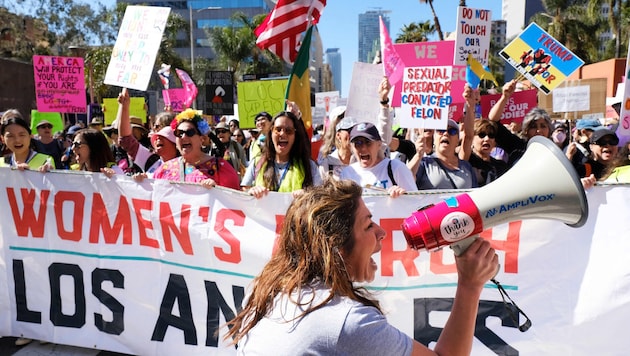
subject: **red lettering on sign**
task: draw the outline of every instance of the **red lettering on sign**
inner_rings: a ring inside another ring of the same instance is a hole
[[[57,229],[57,234],[61,239],[71,241],[80,241],[82,236],[82,230],[85,207],[85,195],[79,192],[67,191],[60,191],[55,194],[54,203],[54,207]],[[71,203],[73,208],[71,214],[68,215],[72,217],[71,225],[72,223],[71,230],[67,230],[64,225],[63,216],[68,216],[62,212],[65,204],[67,203]]]
[[[119,201],[119,206],[113,226],[110,224],[109,217],[110,215],[106,208],[105,204],[101,195],[96,192],[93,197],[89,236],[89,243],[99,243],[100,231],[102,231],[105,244],[116,244],[122,230],[123,236],[123,244],[129,245],[132,244],[132,226],[130,216],[130,210],[129,205],[124,196],[120,196]]]
[[[401,231],[401,226],[404,219],[402,218],[397,218],[393,219],[380,219],[380,226],[386,231],[386,235],[381,243],[382,247],[381,252],[381,276],[393,276],[394,272],[393,265],[395,261],[400,261],[402,264],[408,276],[419,276],[419,273],[414,263],[414,259],[419,256],[419,252],[411,249],[407,247],[405,250],[394,251],[393,244],[393,231]]]
[[[142,216],[142,211],[147,210],[152,211],[152,201],[148,200],[132,199],[132,204],[136,217],[138,223],[139,237],[139,242],[141,246],[146,246],[154,248],[159,249],[159,242],[155,239],[148,237],[146,229],[153,230],[153,228],[151,220],[144,219]]]
[[[225,221],[231,220],[235,226],[244,226],[245,218],[244,212],[240,210],[222,209],[217,212],[214,229],[217,234],[230,246],[230,252],[225,252],[224,248],[214,247],[214,251],[217,258],[225,262],[240,263],[242,259],[240,247],[240,240],[233,235],[225,226]]]
[[[189,227],[190,213],[190,205],[182,204],[180,211],[180,215],[179,230],[175,224],[172,211],[169,204],[165,202],[160,203],[159,213],[160,223],[165,250],[169,252],[173,252],[173,247],[171,235],[171,231],[173,232],[183,252],[189,255],[193,255],[193,251],[190,239]]]
[[[39,212],[36,214],[34,209],[36,193],[35,189],[30,190],[22,188],[20,191],[23,203],[23,210],[21,215],[20,213],[14,189],[12,188],[7,188],[7,192],[11,210],[14,222],[18,236],[27,237],[30,230],[33,237],[42,238],[44,234],[45,217],[47,209],[46,204],[51,191],[47,190],[41,190],[39,198]]]

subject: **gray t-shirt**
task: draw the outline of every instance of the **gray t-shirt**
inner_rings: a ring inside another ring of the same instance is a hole
[[[324,306],[302,317],[299,316],[311,305],[316,306],[330,295],[330,290],[321,286],[317,286],[314,293],[309,289],[303,290],[290,298],[286,295],[277,296],[274,301],[274,307],[270,315],[260,320],[256,325],[239,344],[238,355],[392,355],[410,355],[413,347],[413,340],[387,322],[385,318],[376,308],[364,305],[347,297],[335,296]],[[307,305],[298,306],[295,302],[297,297],[298,301]]]
[[[432,155],[423,157],[416,176],[416,183],[419,190],[436,189],[462,189],[477,188],[477,183],[476,176],[473,172],[472,167],[468,161],[459,160],[459,169],[453,170],[446,167],[441,167],[438,162],[436,157]]]

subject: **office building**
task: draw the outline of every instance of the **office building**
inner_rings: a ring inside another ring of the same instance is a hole
[[[368,11],[359,15],[358,24],[358,62],[372,63],[375,54],[380,48],[380,39],[379,16],[381,16],[389,34],[390,31],[390,22],[389,13],[392,11],[378,9]]]
[[[338,48],[330,48],[326,50],[326,63],[329,65],[334,89],[333,90],[339,91],[341,94],[342,88],[342,61],[341,54]]]

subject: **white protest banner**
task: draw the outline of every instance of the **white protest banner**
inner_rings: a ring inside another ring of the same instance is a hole
[[[225,328],[216,336],[215,331],[234,315],[246,297],[251,282],[270,256],[292,194],[272,193],[258,200],[241,192],[218,188],[209,190],[197,185],[146,181],[140,184],[123,175],[107,179],[103,174],[15,171],[0,167],[0,202],[7,210],[0,217],[0,286],[0,335],[20,335],[58,343],[140,355],[235,355],[235,349],[222,340]],[[586,225],[575,229],[553,220],[523,220],[487,229],[480,236],[490,240],[498,253],[501,267],[496,277],[533,323],[528,332],[518,331],[493,284],[488,283],[482,292],[472,355],[624,355],[628,344],[616,333],[601,330],[622,330],[630,316],[630,266],[627,262],[630,225],[630,186],[620,186],[597,186],[587,191],[590,213]],[[430,253],[408,249],[400,225],[417,208],[439,201],[454,194],[434,191],[393,198],[383,195],[364,195],[364,201],[386,233],[381,251],[373,256],[378,266],[376,280],[367,286],[381,303],[389,322],[408,335],[427,345],[436,340],[452,305],[457,278],[451,249]]]
[[[155,60],[157,55],[170,10],[168,7],[147,6],[130,6],[126,8],[125,13],[105,76],[104,84],[145,91],[153,74]]]
[[[413,128],[442,129],[446,129],[449,116],[449,106],[452,102],[451,92],[452,66],[436,66],[434,67],[409,67],[404,69],[403,76],[403,82],[401,94],[401,106],[399,122],[402,127]]]
[[[381,106],[378,91],[379,85],[383,79],[382,65],[376,64],[371,64],[359,62],[354,62],[350,88],[347,100],[347,105],[345,117],[352,117],[358,122],[369,122],[376,124],[378,120],[378,116]]]
[[[320,108],[324,108],[325,112],[325,116],[328,117],[331,110],[338,106],[339,91],[331,91],[327,92],[323,92],[315,93],[315,107]]]
[[[569,86],[557,87],[553,92],[552,102],[553,104],[553,112],[567,112],[586,111],[590,110],[590,86],[586,85],[587,86]]]
[[[453,64],[455,66],[466,66],[469,53],[483,66],[488,66],[489,49],[492,32],[491,10],[476,9],[460,6],[458,10],[456,26],[456,40]]]

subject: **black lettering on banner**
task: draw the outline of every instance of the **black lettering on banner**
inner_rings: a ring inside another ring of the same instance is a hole
[[[219,311],[220,313],[221,311],[226,321],[230,321],[236,316],[235,314],[241,311],[245,292],[244,287],[236,286],[232,286],[232,291],[234,303],[237,309],[236,313],[229,307],[219,290],[215,282],[209,281],[205,281],[205,285],[208,303],[207,322],[206,346],[218,347],[218,343],[219,333],[217,332],[220,327]]]
[[[488,317],[496,317],[500,318],[502,322],[502,326],[513,328],[518,328],[511,319],[509,313],[505,308],[504,302],[488,301],[480,301],[478,314],[477,315],[474,336],[497,355],[506,356],[514,356],[519,355],[518,351],[509,345],[491,330],[487,327],[485,322]],[[453,298],[418,298],[414,300],[414,339],[423,344],[428,346],[431,342],[436,342],[443,328],[432,327],[429,323],[429,317],[430,313],[435,311],[448,312],[452,309],[453,302]],[[515,309],[515,315],[518,315]]]
[[[30,323],[41,324],[41,312],[29,310],[28,308],[26,294],[26,285],[25,281],[24,264],[22,260],[13,260],[13,274],[15,290],[16,309],[17,321],[29,322]]]
[[[52,263],[48,269],[51,291],[50,319],[53,325],[77,328],[81,328],[86,322],[86,298],[84,292],[85,288],[84,286],[83,273],[80,266],[72,264],[56,263]],[[74,283],[74,302],[75,310],[73,315],[67,315],[63,314],[62,309],[61,276],[70,276]]]
[[[119,270],[103,269],[96,268],[92,273],[92,294],[105,306],[112,312],[112,321],[105,321],[102,314],[98,313],[94,313],[95,325],[97,329],[108,334],[119,335],[124,331],[124,306],[110,294],[102,289],[102,285],[104,281],[110,281],[114,288],[124,289],[124,276]]]
[[[185,344],[192,345],[197,345],[196,329],[193,320],[190,296],[188,290],[185,279],[182,275],[170,274],[168,282],[165,290],[160,308],[160,314],[156,323],[154,329],[151,339],[153,341],[163,341],[168,327],[172,326],[183,331],[184,333]],[[171,313],[176,302],[181,316],[176,316]]]

